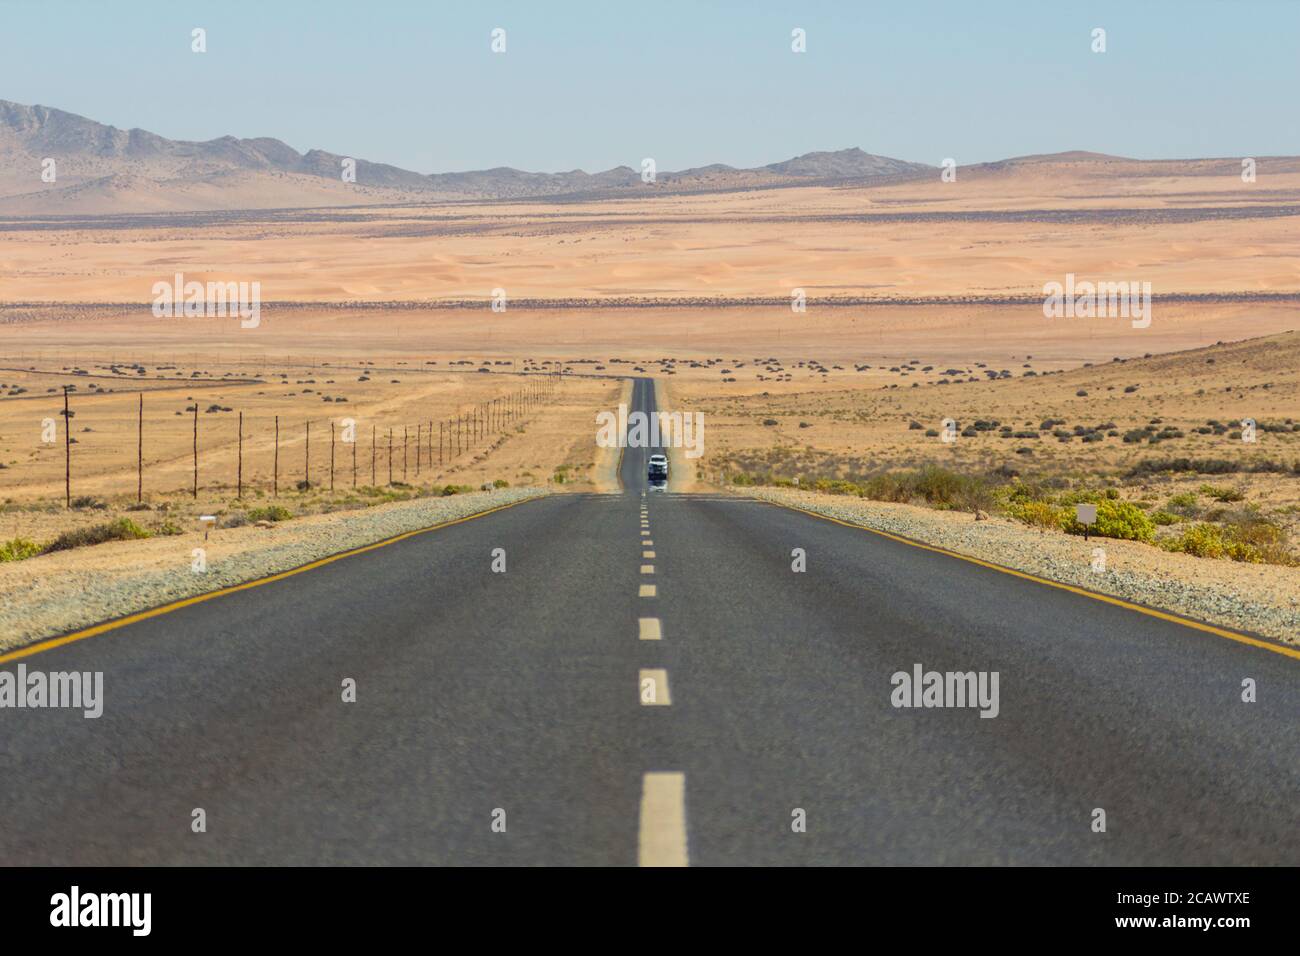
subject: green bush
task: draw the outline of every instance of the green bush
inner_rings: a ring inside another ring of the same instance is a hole
[[[1097,503],[1097,521],[1087,530],[1093,536],[1149,542],[1154,540],[1156,525],[1144,511],[1130,502],[1103,499]],[[1071,513],[1064,529],[1070,534],[1083,535],[1086,528]]]
[[[263,507],[251,509],[247,512],[247,518],[252,522],[263,521],[277,522],[291,519],[293,515],[288,509],[279,505],[270,505]]]
[[[1012,500],[1006,507],[1007,514],[1014,519],[1042,530],[1063,530],[1072,516],[1068,510],[1045,501],[1031,500]]]
[[[62,533],[43,548],[43,553],[47,553],[104,543],[110,541],[148,538],[152,534],[137,525],[130,519],[124,517],[114,521]]]
[[[1295,565],[1297,560],[1288,552],[1286,532],[1280,526],[1261,518],[1245,516],[1222,526],[1204,523],[1199,523],[1182,531],[1180,535],[1160,543],[1167,550],[1207,558],[1228,558],[1238,562]]]
[[[1244,494],[1240,491],[1236,489],[1223,486],[1215,486],[1207,484],[1200,487],[1200,492],[1205,495],[1223,503],[1238,502],[1244,500]]]
[[[1183,530],[1178,537],[1168,539],[1161,544],[1166,550],[1184,553],[1197,557],[1222,558],[1226,552],[1226,545],[1220,527],[1211,524],[1199,523]]]
[[[42,553],[42,547],[29,539],[15,538],[0,544],[0,562],[17,561],[33,557]]]

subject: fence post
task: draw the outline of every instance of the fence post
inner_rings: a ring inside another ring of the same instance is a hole
[[[334,491],[335,452],[335,424],[332,418],[330,422],[331,432],[330,459],[330,492]]]
[[[237,499],[242,499],[242,429],[243,413],[241,409],[239,414],[238,427],[238,454],[237,477]]]
[[[439,468],[443,468],[443,446],[444,424],[441,420],[439,423],[439,438],[438,461]]]
[[[279,437],[278,414],[275,418],[275,442],[273,472],[273,497],[278,497],[278,463],[279,441]]]
[[[143,437],[143,390],[139,396],[138,427],[138,445],[137,468],[138,481],[137,482],[137,503],[142,502],[142,459]]]
[[[306,438],[304,463],[305,475],[304,479],[306,486],[305,490],[310,490],[309,461],[310,439],[310,421],[306,421]]]
[[[392,440],[392,427],[390,426],[388,433],[388,484],[391,486],[393,479],[392,471],[393,459],[392,449],[393,445]]]
[[[357,465],[356,460],[356,448],[357,444],[354,431],[352,446],[352,486],[354,490],[356,486]]]
[[[415,473],[417,477],[420,475],[421,463],[423,449],[422,442],[422,437],[423,423],[417,423],[417,443],[416,466]]]
[[[68,386],[64,385],[63,389],[65,428],[65,506],[70,508],[70,430],[71,417],[69,407],[69,393]]]
[[[404,426],[403,447],[403,483],[406,483],[407,479],[409,439],[409,426]]]
[[[197,499],[198,475],[198,400],[196,399],[193,407],[194,411],[193,424],[193,453],[194,459],[193,492],[192,497]]]
[[[376,426],[372,423],[372,487],[377,487],[376,462]]]

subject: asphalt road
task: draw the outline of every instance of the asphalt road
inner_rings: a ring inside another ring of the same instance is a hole
[[[79,711],[0,709],[0,861],[7,864],[658,864],[1298,864],[1300,661],[763,502],[645,491],[645,449],[627,449],[622,462],[623,495],[557,494],[31,656],[28,669],[104,672],[104,716],[85,720]],[[894,708],[891,674],[923,670],[998,672],[998,716],[963,708]],[[654,389],[639,379],[633,404],[652,410]],[[1258,702],[1241,701],[1243,678],[1256,680]],[[491,571],[494,548],[505,549],[506,572]],[[805,549],[807,571],[792,571],[794,548]],[[341,700],[344,679],[356,680],[356,702]],[[204,809],[207,832],[192,832],[194,809]],[[1095,809],[1105,810],[1106,832],[1094,832]]]

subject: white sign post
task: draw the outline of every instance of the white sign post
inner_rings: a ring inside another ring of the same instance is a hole
[[[1097,515],[1097,506],[1094,504],[1081,504],[1075,505],[1076,515],[1076,520],[1085,527],[1085,541],[1088,541],[1089,527],[1096,523]]]

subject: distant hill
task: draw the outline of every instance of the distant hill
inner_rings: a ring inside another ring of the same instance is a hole
[[[654,184],[643,184],[639,170],[625,165],[593,174],[580,170],[556,173],[528,172],[506,167],[454,173],[423,174],[355,157],[356,183],[342,182],[343,155],[313,149],[303,154],[276,138],[226,136],[203,142],[172,140],[142,129],[121,130],[69,112],[0,100],[0,214],[45,215],[186,211],[366,204],[448,198],[503,199],[569,196],[614,196],[647,189],[670,191],[748,188],[880,179],[929,171],[933,167],[875,155],[856,148],[830,152],[815,152],[750,170],[718,164],[681,171],[658,171]],[[55,160],[55,182],[41,180],[42,160]]]

